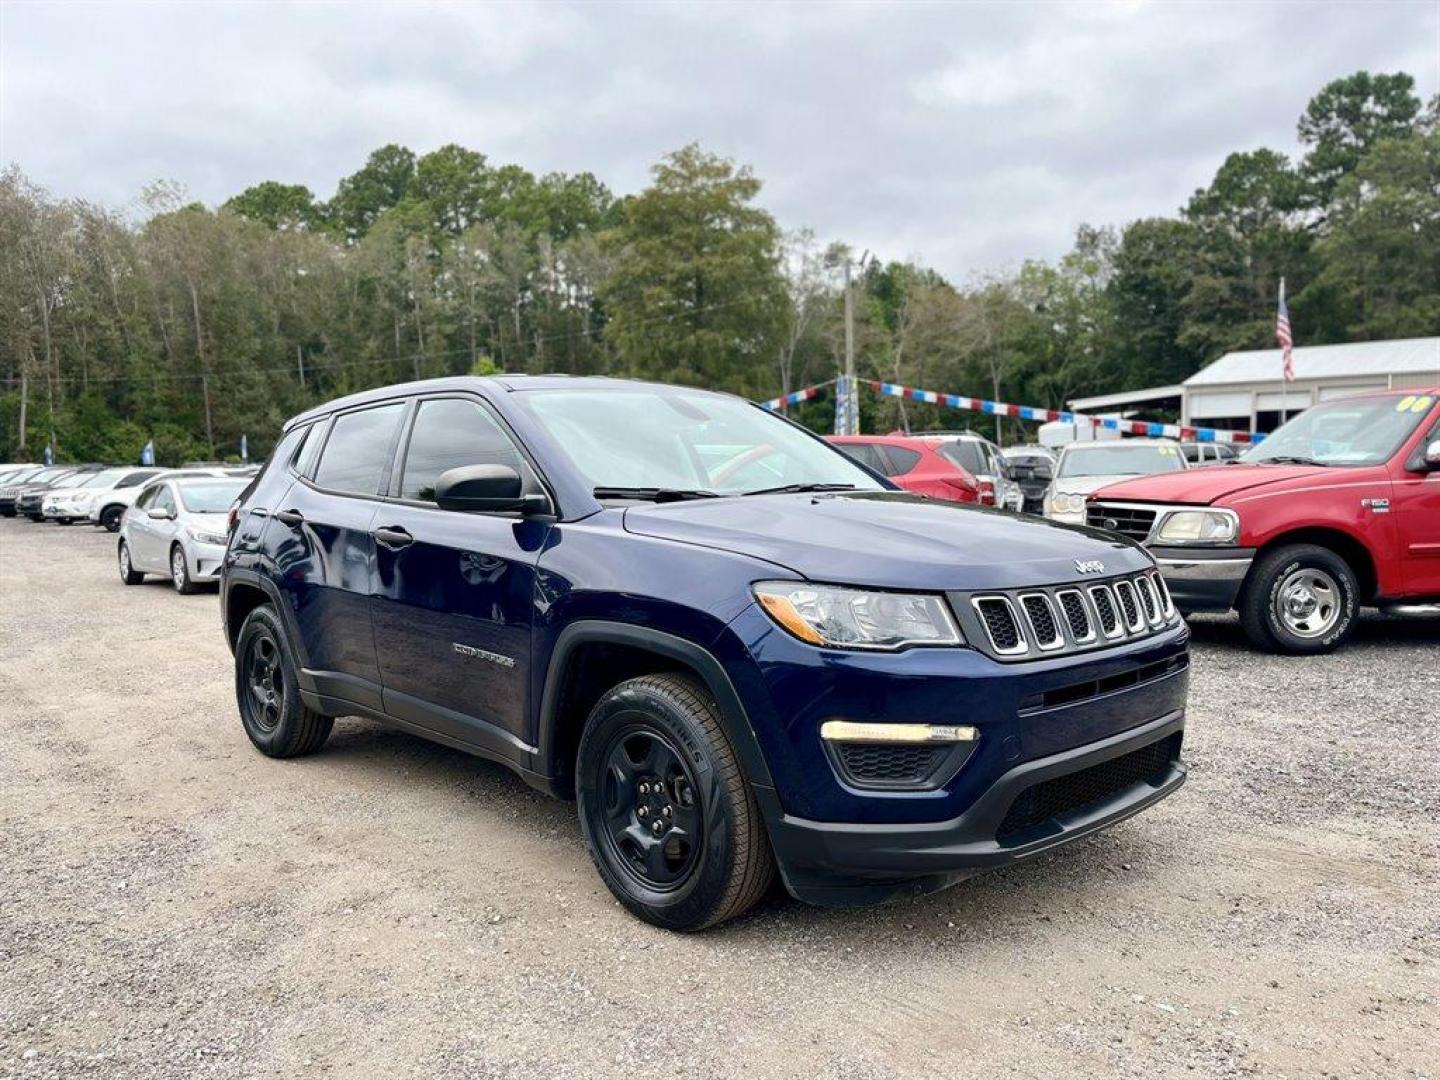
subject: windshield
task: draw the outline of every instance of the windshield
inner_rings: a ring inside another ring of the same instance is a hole
[[[792,485],[843,485],[865,490],[885,490],[884,486],[839,451],[764,410],[734,397],[677,388],[638,386],[615,390],[529,390],[513,397],[544,428],[593,487],[609,489],[663,489],[736,495]]]
[[[52,467],[43,469],[31,476],[27,482],[37,484],[50,482],[59,476],[64,475],[66,469],[58,467]]]
[[[56,481],[52,486],[57,489],[72,488],[81,486],[89,482],[96,475],[92,472],[86,472],[84,473],[74,473],[61,479]]]
[[[181,502],[185,510],[192,513],[224,513],[247,485],[245,480],[222,480],[218,479],[212,482],[196,482],[177,485]]]
[[[1124,442],[1102,445],[1071,447],[1064,451],[1058,470],[1059,477],[1078,477],[1124,475],[1151,475],[1184,469],[1183,459],[1177,447],[1168,443]]]
[[[113,486],[114,482],[131,470],[124,468],[115,468],[101,471],[93,474],[80,486],[88,488],[107,488]]]
[[[1358,398],[1317,405],[1293,419],[1241,456],[1244,463],[1310,463],[1328,466],[1357,466],[1388,461],[1429,412],[1435,399],[1428,395],[1409,395],[1402,397]]]

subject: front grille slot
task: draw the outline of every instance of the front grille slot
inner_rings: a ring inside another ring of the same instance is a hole
[[[1090,503],[1086,509],[1086,525],[1117,533],[1139,542],[1147,540],[1156,517],[1156,511],[1151,509],[1102,503]]]
[[[1132,633],[1139,632],[1144,626],[1144,621],[1140,611],[1134,586],[1127,579],[1115,583],[1115,592],[1123,613],[1125,626],[1128,631]]]
[[[1028,647],[1021,633],[1016,613],[1009,600],[1004,597],[987,597],[974,600],[974,606],[983,621],[993,647],[999,655],[1014,655],[1028,651]]]
[[[1021,596],[1021,602],[1036,643],[1042,651],[1051,651],[1063,647],[1064,640],[1056,620],[1049,598],[1045,594],[1033,593]]]
[[[1090,615],[1079,589],[1068,589],[1057,592],[1056,596],[1066,621],[1070,634],[1071,640],[1077,644],[1085,644],[1094,639],[1095,634]]]
[[[1141,783],[1159,783],[1179,753],[1181,734],[1177,733],[1121,756],[1077,771],[1032,785],[1018,795],[997,829],[996,840],[1005,842],[1055,819],[1099,804]]]
[[[1164,615],[1167,619],[1173,616],[1176,611],[1172,597],[1162,574],[1156,573],[1151,575],[1152,584],[1157,588],[1162,605]]]
[[[1115,599],[1110,589],[1105,586],[1095,586],[1090,588],[1089,592],[1100,622],[1102,632],[1106,638],[1119,637],[1123,632]]]
[[[1142,607],[1147,621],[1153,624],[1161,620],[1161,611],[1158,595],[1148,577],[1141,577],[1136,579],[1134,586],[1140,597]]]

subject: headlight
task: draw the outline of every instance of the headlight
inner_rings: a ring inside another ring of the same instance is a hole
[[[197,542],[207,544],[223,546],[227,546],[227,537],[223,534],[200,530],[192,528],[187,530],[188,534]]]
[[[1086,496],[1079,494],[1057,492],[1052,493],[1051,500],[1052,511],[1059,514],[1065,514],[1084,513],[1086,504]]]
[[[1227,544],[1235,542],[1238,536],[1238,517],[1232,511],[1220,510],[1186,510],[1171,512],[1166,516],[1156,536],[1156,541],[1162,543]]]
[[[753,588],[758,601],[771,618],[799,639],[815,645],[857,649],[896,649],[906,645],[960,645],[964,642],[944,600],[940,596],[869,591],[796,582],[758,582]]]

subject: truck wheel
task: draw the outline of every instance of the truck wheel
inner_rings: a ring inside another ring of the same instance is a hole
[[[130,552],[127,543],[122,540],[118,546],[118,566],[121,579],[125,585],[136,585],[142,582],[145,574],[134,569],[132,564]]]
[[[1252,570],[1239,604],[1242,626],[1253,644],[1268,651],[1295,654],[1316,654],[1330,651],[1345,641],[1353,631],[1358,606],[1359,586],[1351,566],[1334,551],[1317,545],[1297,544],[1281,547],[1263,557]]]
[[[314,752],[324,744],[333,727],[333,719],[309,709],[301,699],[295,664],[281,623],[273,608],[263,604],[249,613],[242,626],[235,647],[235,670],[237,702],[245,732],[257,749],[269,757],[286,758]]]
[[[703,685],[691,676],[671,673],[637,678],[619,684],[603,696],[588,716],[577,755],[578,812],[587,847],[603,880],[622,905],[643,920],[664,928],[687,931],[704,929],[743,913],[766,892],[774,876],[774,862],[763,822],[747,780],[721,724],[719,708]]]

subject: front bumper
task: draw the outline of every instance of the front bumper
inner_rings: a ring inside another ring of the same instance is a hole
[[[769,820],[770,837],[788,889],[800,900],[830,906],[866,904],[901,895],[914,895],[938,890],[988,868],[1017,862],[1077,839],[1136,814],[1177,790],[1186,779],[1187,767],[1179,758],[1185,714],[1179,709],[1140,726],[1092,743],[1021,764],[1000,776],[982,797],[959,816],[946,821],[899,824],[844,823],[811,821],[782,813],[774,789],[757,787],[756,792]],[[1073,800],[1047,816],[1042,808],[1036,821],[1011,833],[1004,829],[1014,806],[1029,789],[1073,776],[1077,792],[1094,783],[1097,798]],[[1107,764],[1116,769],[1137,757],[1156,761],[1153,769],[1138,779],[1105,786],[1097,782]]]
[[[1156,561],[1177,608],[1183,613],[1211,611],[1228,612],[1235,606],[1238,595],[1255,557],[1254,548],[1175,547],[1155,545],[1148,549]]]
[[[192,541],[188,547],[187,554],[189,561],[192,580],[210,582],[220,580],[226,550],[225,546]]]

